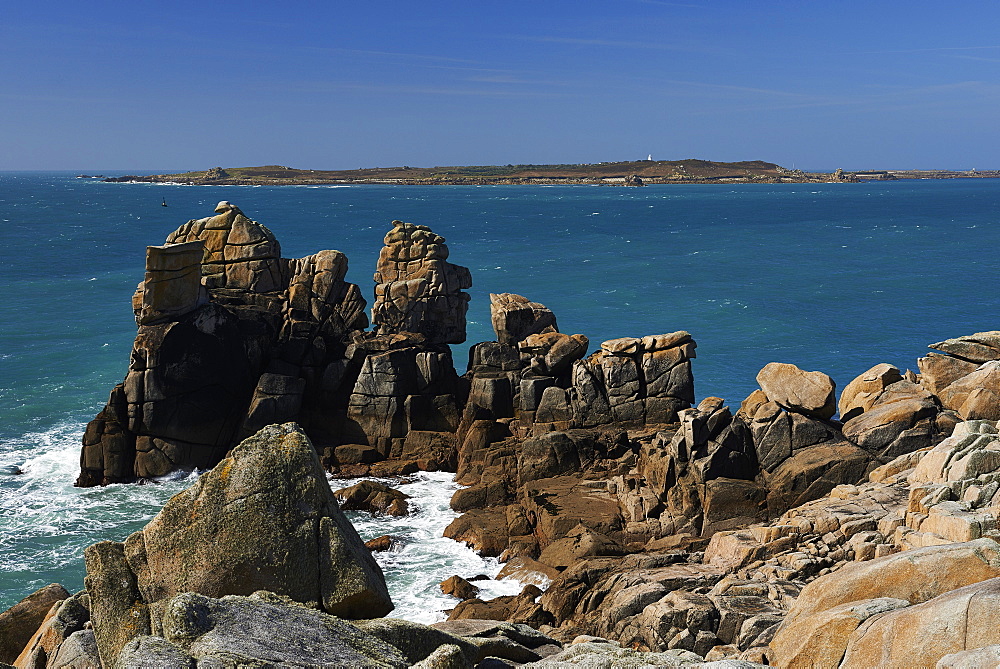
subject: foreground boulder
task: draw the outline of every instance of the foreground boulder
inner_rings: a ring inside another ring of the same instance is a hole
[[[267,590],[342,617],[367,618],[385,615],[392,607],[381,570],[338,507],[310,441],[295,424],[269,426],[236,447],[229,456],[187,490],[173,497],[146,527],[122,543],[103,542],[86,549],[87,587],[93,599],[92,614],[94,629],[103,660],[110,667],[123,645],[139,634],[162,635],[169,599],[184,592],[194,592],[211,597]],[[133,620],[129,628],[122,627],[122,619]]]
[[[290,602],[267,592],[261,592],[247,597],[231,595],[215,599],[194,593],[184,593],[167,600],[158,636],[138,636],[124,646],[115,664],[122,667],[149,666],[225,666],[323,665],[389,667],[407,667],[409,663],[398,648],[362,632],[351,624],[317,610]]]

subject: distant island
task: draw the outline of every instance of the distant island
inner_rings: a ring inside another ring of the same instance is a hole
[[[217,167],[202,171],[146,176],[129,175],[105,178],[106,182],[176,183],[206,185],[298,185],[377,184],[421,185],[513,185],[587,184],[629,186],[675,183],[797,183],[852,182],[901,179],[1000,178],[1000,171],[894,170],[850,172],[839,169],[832,173],[806,172],[763,161],[717,162],[695,159],[674,161],[648,160],[584,164],[421,167],[378,167],[353,170],[307,170],[275,165],[268,166],[227,168]]]

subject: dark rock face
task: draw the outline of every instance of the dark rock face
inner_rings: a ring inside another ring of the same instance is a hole
[[[237,442],[269,424],[297,421],[320,443],[373,445],[385,459],[410,430],[455,431],[466,393],[454,370],[447,343],[463,342],[468,295],[460,290],[472,284],[467,269],[448,263],[445,241],[422,226],[398,223],[388,235],[379,266],[375,309],[376,333],[366,333],[365,301],[356,285],[345,282],[347,259],[340,251],[324,251],[299,259],[283,259],[275,235],[227,202],[221,202],[215,216],[186,223],[167,238],[167,245],[147,248],[147,272],[132,301],[139,328],[125,381],[114,389],[106,406],[85,431],[78,485],[88,486],[162,475],[178,468],[213,467]]]
[[[295,425],[269,426],[234,449],[229,457],[203,476],[190,488],[172,498],[148,525],[123,543],[103,542],[86,549],[87,587],[94,599],[92,615],[97,642],[106,663],[115,658],[126,643],[142,634],[162,635],[169,598],[188,591],[213,597],[267,590],[344,617],[358,618],[382,616],[392,609],[382,572],[337,505],[310,441]],[[118,623],[124,618],[135,620],[127,630]],[[253,539],[248,541],[247,528],[253,528]]]
[[[571,401],[575,421],[582,426],[598,425],[613,422],[638,423],[676,423],[678,411],[690,407],[694,400],[694,387],[690,360],[695,357],[695,343],[688,332],[680,332],[636,338],[624,338],[603,342],[600,351],[574,364],[572,374],[573,383]]]

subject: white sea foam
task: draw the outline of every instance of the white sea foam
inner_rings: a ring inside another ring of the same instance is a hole
[[[101,540],[123,540],[148,522],[171,496],[191,485],[200,473],[179,471],[145,485],[125,484],[79,489],[72,485],[79,471],[80,439],[86,424],[67,420],[50,429],[0,441],[0,611],[46,583],[60,582],[72,591],[83,587],[83,552],[86,547]],[[450,498],[459,487],[449,473],[420,473],[404,480],[383,480],[411,496],[411,515],[399,518],[356,512],[347,513],[364,540],[387,534],[398,539],[393,551],[375,554],[383,570],[396,608],[392,616],[422,622],[442,621],[458,601],[442,593],[438,583],[455,574],[468,578],[479,575],[496,576],[501,566],[497,559],[483,558],[466,546],[443,536],[443,530],[458,514],[449,508]],[[483,598],[520,593],[521,584],[513,580],[491,580],[478,582]],[[356,481],[332,480],[333,488],[349,486]]]
[[[148,485],[114,485],[97,488],[74,488],[73,483],[79,471],[80,439],[86,424],[73,421],[65,421],[48,430],[23,435],[0,443],[0,471],[20,473],[0,475],[0,610],[3,602],[12,603],[45,583],[60,582],[72,590],[82,586],[84,570],[82,557],[85,547],[102,540],[120,540],[140,528],[154,516],[170,496],[191,484],[194,474],[185,473],[170,481]]]
[[[454,607],[459,600],[441,593],[440,582],[456,574],[467,579],[481,575],[491,578],[474,583],[481,589],[480,599],[489,599],[497,596],[519,594],[523,584],[515,580],[494,580],[502,565],[494,558],[484,558],[463,544],[444,537],[442,532],[458,514],[450,508],[450,498],[461,487],[454,482],[453,474],[441,472],[421,472],[404,480],[376,479],[411,496],[410,515],[402,517],[380,516],[362,512],[348,512],[349,516],[362,538],[366,541],[386,534],[397,539],[397,545],[390,551],[374,554],[384,572],[392,599],[396,607],[391,616],[423,623],[430,623],[446,619],[446,610]],[[352,485],[362,479],[343,480],[335,479],[330,482],[335,489]]]

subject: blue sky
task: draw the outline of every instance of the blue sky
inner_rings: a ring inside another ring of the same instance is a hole
[[[346,169],[372,166],[590,162],[644,158],[770,161],[807,169],[999,168],[1000,2],[775,2],[620,0],[605,2],[192,2],[4,2],[0,13],[0,170],[179,170],[269,164],[315,169]]]

